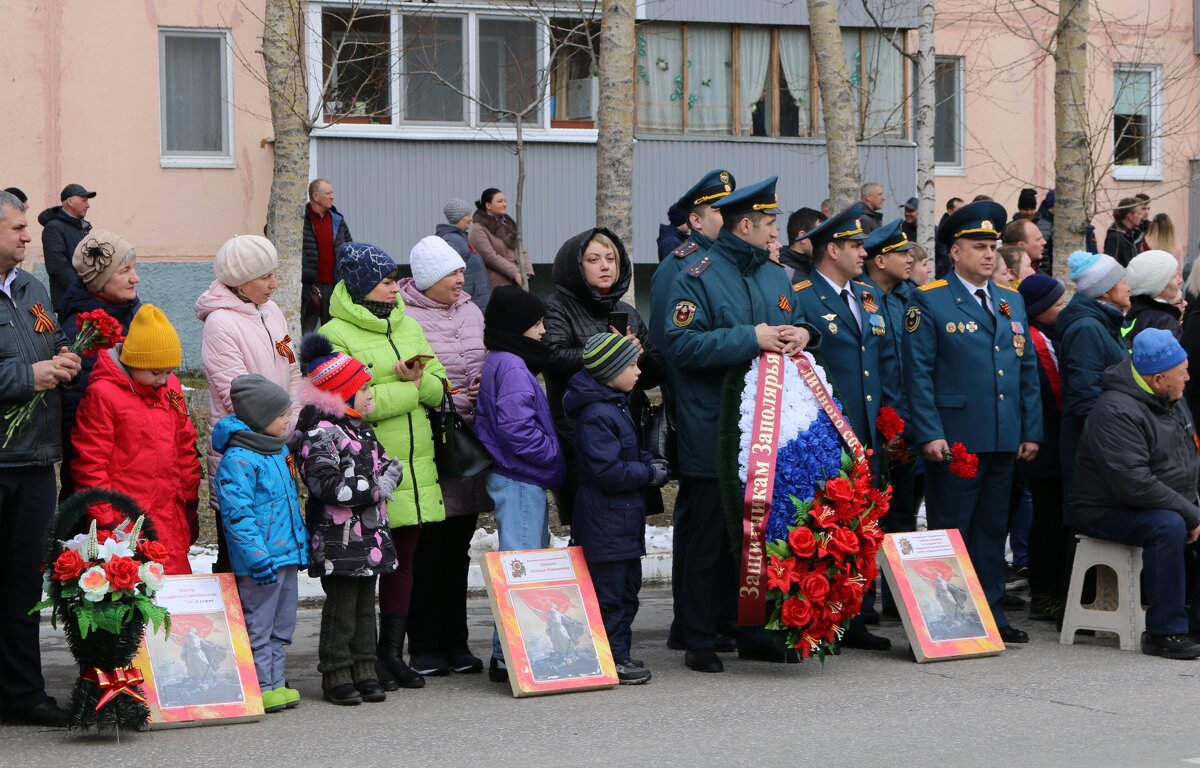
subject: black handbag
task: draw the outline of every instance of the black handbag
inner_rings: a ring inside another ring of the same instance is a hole
[[[427,410],[433,434],[435,461],[440,478],[451,478],[474,477],[488,468],[493,461],[485,446],[457,412],[453,399],[448,391],[444,391],[440,408]]]
[[[641,447],[657,459],[664,459],[674,464],[675,456],[675,429],[668,416],[665,403],[661,402],[648,405],[643,412],[641,427],[642,438]]]

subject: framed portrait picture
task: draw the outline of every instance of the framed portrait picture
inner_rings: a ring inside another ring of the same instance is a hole
[[[259,720],[264,714],[259,687],[234,576],[229,573],[168,576],[163,589],[156,595],[156,602],[169,611],[171,620],[169,635],[145,633],[135,663],[145,676],[143,688],[150,711],[149,728],[155,729]]]
[[[483,575],[505,656],[513,695],[519,697],[613,687],[619,683],[595,593],[581,547],[561,549],[531,550],[487,553],[484,557]]]
[[[1005,647],[959,531],[950,529],[887,534],[877,556],[880,566],[891,588],[917,663],[1000,654]]]

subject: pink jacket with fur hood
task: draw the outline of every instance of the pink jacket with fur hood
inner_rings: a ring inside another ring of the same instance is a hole
[[[293,430],[301,407],[297,400],[297,390],[301,375],[283,313],[273,300],[257,306],[240,298],[228,287],[214,280],[196,302],[196,315],[204,324],[201,347],[203,364],[211,396],[210,416],[212,425],[233,411],[230,395],[231,380],[242,374],[255,373],[263,375],[289,392],[293,403],[287,434]],[[208,460],[210,478],[215,476],[220,454],[210,451]]]
[[[434,353],[444,366],[452,388],[459,390],[453,401],[459,413],[469,425],[474,422],[475,408],[466,394],[470,383],[480,379],[486,352],[483,341],[484,323],[483,315],[464,290],[452,306],[436,302],[417,289],[412,278],[400,280],[400,289],[407,315],[416,320],[421,327]]]

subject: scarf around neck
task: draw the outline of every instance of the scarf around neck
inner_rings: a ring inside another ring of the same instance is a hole
[[[484,345],[488,350],[508,352],[521,358],[524,363],[535,376],[540,374],[549,362],[550,350],[541,342],[511,331],[494,327],[484,329]]]
[[[230,447],[239,446],[260,454],[267,455],[278,454],[283,448],[286,443],[285,438],[272,436],[248,430],[239,430],[231,435],[228,443]]]

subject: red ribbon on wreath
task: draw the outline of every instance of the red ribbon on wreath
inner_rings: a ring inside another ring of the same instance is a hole
[[[85,680],[95,683],[103,692],[94,710],[98,711],[120,694],[125,694],[140,702],[145,702],[145,697],[134,686],[144,682],[144,677],[140,670],[131,666],[116,669],[106,672],[97,668],[85,669],[80,677]]]

